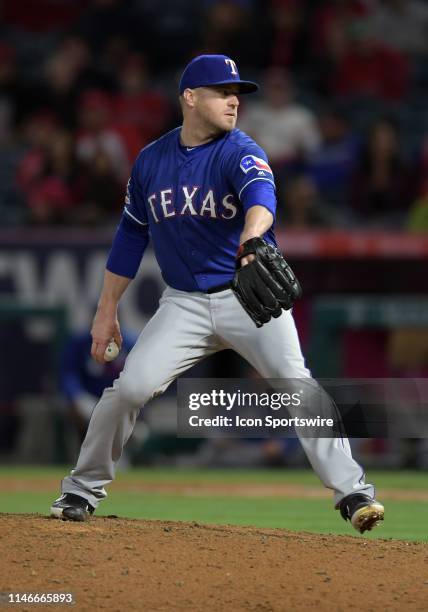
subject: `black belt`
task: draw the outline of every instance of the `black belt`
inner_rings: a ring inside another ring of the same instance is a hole
[[[212,287],[204,292],[207,294],[211,294],[219,292],[226,290],[230,288],[232,284],[230,280],[229,282],[219,285]]]

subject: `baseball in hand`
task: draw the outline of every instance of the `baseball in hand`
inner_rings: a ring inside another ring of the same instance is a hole
[[[104,356],[105,361],[109,362],[112,361],[118,356],[119,352],[119,348],[115,341],[111,340],[108,345],[105,351]]]

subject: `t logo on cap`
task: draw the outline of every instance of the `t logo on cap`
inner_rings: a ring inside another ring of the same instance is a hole
[[[228,58],[229,59],[225,59],[225,63],[231,66],[231,73],[234,75],[238,75],[237,67],[234,61]]]

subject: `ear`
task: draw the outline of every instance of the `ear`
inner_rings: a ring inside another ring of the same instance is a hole
[[[192,108],[195,106],[196,94],[195,90],[188,88],[186,89],[185,89],[182,95],[184,101],[186,105]]]

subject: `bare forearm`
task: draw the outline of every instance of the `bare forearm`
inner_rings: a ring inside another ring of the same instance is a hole
[[[121,347],[122,339],[119,322],[117,316],[118,305],[121,297],[132,279],[118,275],[107,270],[105,272],[103,285],[97,309],[94,318],[91,331],[93,341],[91,351],[93,358],[100,363],[104,363],[104,357],[105,351],[110,340],[114,339],[119,348]]]
[[[249,209],[246,215],[244,228],[240,238],[240,244],[251,238],[262,236],[272,225],[273,221],[273,215],[266,207],[257,205]]]
[[[127,277],[121,276],[106,270],[105,272],[103,285],[98,304],[98,309],[103,310],[117,310],[117,307],[122,296],[132,279]]]

